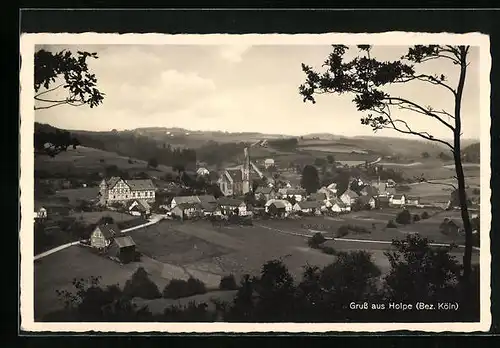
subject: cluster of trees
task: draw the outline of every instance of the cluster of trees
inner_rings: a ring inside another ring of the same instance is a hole
[[[301,279],[295,279],[281,260],[271,260],[263,265],[260,275],[242,277],[234,300],[230,302],[215,301],[216,307],[215,313],[207,310],[207,304],[191,304],[185,307],[167,307],[163,315],[155,316],[146,307],[140,308],[134,306],[130,300],[134,295],[149,296],[159,296],[159,290],[139,291],[132,283],[138,283],[136,274],[122,292],[118,286],[101,288],[95,279],[85,284],[78,280],[75,286],[77,292],[60,291],[61,298],[67,303],[64,311],[47,316],[46,321],[197,321],[205,319],[233,322],[388,322],[407,321],[411,322],[458,321],[469,321],[478,320],[479,310],[479,281],[477,269],[472,274],[471,282],[473,288],[468,297],[464,299],[462,267],[449,252],[449,248],[431,248],[427,239],[412,234],[404,240],[393,242],[394,250],[386,253],[391,268],[384,276],[367,251],[336,252],[335,261],[323,268],[306,265]],[[456,301],[460,303],[458,311],[418,311],[415,307],[416,302],[435,303]],[[388,306],[390,302],[413,304],[413,308],[407,311],[391,310]],[[150,287],[149,282],[144,280],[148,275],[141,271],[142,287],[146,289]],[[353,308],[354,303],[364,305],[365,301],[370,308]],[[385,306],[386,311],[373,306]],[[229,280],[232,289],[234,283]]]
[[[61,152],[66,151],[70,146],[74,149],[80,145],[80,141],[75,137],[68,131],[58,129],[44,130],[39,127],[35,127],[34,138],[34,144],[35,156],[40,154],[47,155],[53,157]]]
[[[268,145],[278,150],[285,151],[295,151],[297,147],[298,143],[298,139],[296,138],[289,138],[285,139],[278,139],[268,140]]]

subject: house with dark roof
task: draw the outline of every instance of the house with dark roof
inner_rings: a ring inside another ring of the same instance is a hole
[[[320,201],[300,201],[302,202],[297,202],[293,207],[293,211],[295,212],[299,212],[307,214],[314,214],[318,215],[321,214],[321,210],[322,202]]]
[[[119,227],[115,224],[102,224],[97,226],[91,234],[90,241],[90,245],[95,248],[99,249],[103,249],[109,247],[114,238],[121,235],[121,231]]]
[[[116,258],[123,263],[128,263],[134,261],[136,257],[136,245],[134,241],[131,236],[124,235],[126,236],[120,236],[114,238],[109,246],[108,255]]]
[[[238,215],[243,216],[248,215],[247,206],[244,200],[227,197],[221,197],[217,200],[217,204],[219,208],[220,206],[221,212],[225,215],[229,215],[236,214],[236,211]]]
[[[291,203],[289,201],[280,199],[272,199],[265,203],[265,212],[270,213],[270,214],[274,212],[284,212],[285,216],[292,212],[293,211],[293,207]]]
[[[34,218],[37,219],[46,219],[48,215],[47,212],[47,210],[42,204],[35,202],[34,207]]]
[[[103,179],[100,184],[99,189],[99,196],[100,204],[107,205],[114,203],[125,203],[132,200],[138,199],[142,199],[148,202],[155,202],[155,193],[156,189],[152,179],[130,180],[125,180],[120,177],[112,177],[107,180]]]
[[[311,201],[317,201],[321,202],[326,200],[327,198],[327,194],[323,192],[318,192],[314,193],[311,193],[307,199]]]
[[[203,212],[201,204],[202,203],[196,202],[192,203],[181,203],[176,205],[171,211],[172,216],[175,216],[184,220],[185,219],[202,216]]]
[[[211,215],[215,213],[218,204],[216,198],[212,195],[201,195],[197,197],[200,202],[201,208],[205,216],[206,215]]]
[[[451,219],[447,218],[445,218],[438,228],[440,228],[440,232],[446,235],[456,235],[461,231],[461,227],[455,222]]]
[[[138,216],[145,216],[150,215],[151,211],[151,207],[148,202],[142,199],[136,199],[129,205],[128,210],[131,215]]]
[[[359,197],[358,201],[361,205],[363,208],[367,206],[369,206],[371,210],[372,209],[376,208],[376,200],[373,196],[369,195],[363,195]]]
[[[175,206],[179,204],[190,203],[201,203],[198,197],[193,195],[191,196],[177,196],[172,199],[170,205],[170,209],[172,210]]]
[[[272,187],[266,187],[260,186],[255,190],[254,195],[256,200],[266,199],[265,200],[266,202],[271,199],[275,198],[276,196],[276,192],[274,188]]]

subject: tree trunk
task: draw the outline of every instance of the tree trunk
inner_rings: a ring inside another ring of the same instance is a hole
[[[455,121],[454,144],[454,157],[455,167],[458,184],[458,194],[465,234],[465,249],[463,259],[463,264],[464,270],[463,277],[467,286],[470,281],[471,270],[472,244],[472,231],[467,204],[467,199],[465,189],[465,181],[461,156],[461,146],[460,142],[461,134],[461,101],[465,82],[467,62],[466,63],[467,49],[461,45],[460,50],[461,55],[460,59],[461,63],[461,68],[458,86],[455,101]]]

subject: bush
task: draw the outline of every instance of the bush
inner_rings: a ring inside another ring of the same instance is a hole
[[[157,286],[154,282],[150,280],[147,273],[143,267],[140,267],[132,276],[132,278],[127,281],[124,288],[124,294],[129,297],[137,297],[145,299],[151,299],[160,298],[161,296]]]
[[[308,241],[308,245],[312,248],[319,248],[319,246],[327,240],[325,238],[320,232],[316,233],[311,237],[310,237]]]
[[[430,217],[428,213],[425,211],[421,214],[421,219],[428,219]]]
[[[409,224],[412,222],[412,218],[410,212],[406,209],[405,209],[399,213],[396,217],[396,222],[400,224]]]
[[[222,277],[222,278],[219,285],[219,289],[222,290],[235,290],[238,288],[234,275],[231,274],[231,275],[226,276]]]
[[[393,220],[389,220],[387,226],[385,227],[390,228],[397,228],[397,226],[395,222]]]
[[[419,215],[417,214],[416,213],[413,217],[413,221],[416,222],[420,221],[421,219]]]
[[[197,279],[191,277],[187,281],[179,279],[172,279],[165,287],[163,291],[163,298],[175,299],[192,296],[197,294],[201,294],[206,293],[206,288],[204,283]]]
[[[322,248],[321,246],[321,250],[326,254],[333,255],[337,255],[337,254],[336,250],[332,247],[327,246],[323,246]]]
[[[476,195],[480,195],[480,189],[478,188],[474,188],[472,191],[473,194]]]

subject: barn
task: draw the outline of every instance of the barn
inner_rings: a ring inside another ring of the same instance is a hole
[[[136,244],[130,236],[121,236],[114,238],[109,247],[108,254],[113,257],[117,258],[123,263],[128,263],[134,261],[136,256]]]

